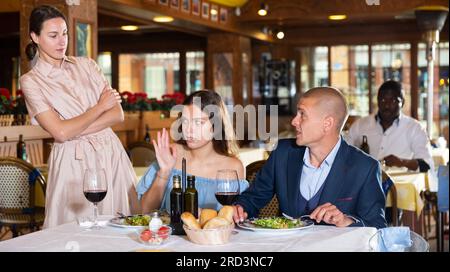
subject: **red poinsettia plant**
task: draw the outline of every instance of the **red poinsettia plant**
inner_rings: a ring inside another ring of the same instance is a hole
[[[122,100],[122,107],[124,111],[143,111],[166,110],[170,110],[174,105],[181,104],[184,100],[184,94],[180,93],[169,94],[163,95],[161,100],[154,98],[148,98],[147,93],[143,92],[131,93],[133,92],[125,91],[120,93]]]

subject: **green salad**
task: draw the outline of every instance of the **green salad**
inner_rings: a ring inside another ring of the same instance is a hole
[[[264,228],[278,229],[282,229],[295,228],[304,226],[304,223],[299,219],[289,219],[282,217],[273,217],[269,218],[265,218],[255,219],[251,221],[253,224]]]
[[[133,215],[135,216],[130,216],[125,218],[125,221],[124,221],[126,225],[135,226],[147,226],[149,223],[151,217],[148,215]]]
[[[139,214],[137,215],[129,216],[125,217],[123,222],[125,225],[132,226],[148,226],[151,216],[146,214]],[[164,225],[165,224],[170,224],[170,216],[167,211],[163,211],[160,213],[160,217]]]

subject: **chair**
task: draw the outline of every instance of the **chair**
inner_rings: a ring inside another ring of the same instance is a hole
[[[399,215],[399,211],[397,205],[397,190],[394,183],[393,182],[392,178],[383,170],[382,171],[382,185],[384,193],[386,197],[390,197],[391,201],[391,207],[388,209],[386,209],[386,218],[389,224],[393,226],[399,226],[400,217]]]
[[[145,142],[141,141],[143,142],[135,142],[129,145],[127,149],[127,152],[134,167],[145,167],[149,166],[152,162],[156,160],[156,156],[153,145],[149,143]]]
[[[28,162],[12,157],[4,157],[0,159],[0,189],[0,227],[4,226],[10,229],[13,233],[13,237],[17,237],[21,229],[28,228],[32,231],[38,230],[44,221],[44,210],[35,206],[35,187],[37,182],[45,194],[45,181],[43,177],[36,168]]]
[[[277,198],[275,194],[272,199],[266,206],[261,209],[260,209],[258,217],[271,217],[280,215],[279,203]],[[261,160],[253,162],[246,167],[246,178],[249,183],[251,183],[255,180],[257,172],[261,169],[264,164],[265,164],[266,160]]]
[[[438,210],[436,227],[437,245],[437,251],[442,252],[444,251],[445,227],[445,216],[449,210],[449,166],[448,164],[445,166],[439,166],[438,175],[439,184],[438,185],[437,202],[437,206]],[[447,230],[447,236],[448,234],[448,228]]]

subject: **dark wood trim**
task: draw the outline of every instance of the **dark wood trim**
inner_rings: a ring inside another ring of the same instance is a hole
[[[183,50],[178,53],[180,53],[179,64],[180,73],[179,77],[180,83],[179,81],[180,87],[180,91],[181,93],[186,94],[186,73],[187,69],[186,64],[187,64],[186,55],[186,50]]]
[[[374,110],[374,105],[372,95],[373,93],[372,76],[373,71],[372,70],[372,44],[369,44],[368,54],[369,58],[368,63],[368,86],[369,104],[369,114],[371,114]]]
[[[410,74],[411,90],[410,88],[411,102],[411,117],[418,119],[419,96],[419,92],[418,71],[418,43],[416,42],[412,42],[410,51],[411,61],[410,70],[411,68]]]
[[[116,52],[111,52],[111,63],[112,83],[112,87],[118,89],[119,87],[119,54]]]
[[[328,48],[327,52],[328,56],[327,54],[328,64],[328,86],[332,86],[332,83],[333,85],[331,78],[332,80],[332,73],[331,68],[332,70],[331,63],[331,46],[329,45],[326,47]]]

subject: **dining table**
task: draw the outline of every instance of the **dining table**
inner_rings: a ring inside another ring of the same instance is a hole
[[[69,252],[73,251],[90,252],[94,251],[111,252],[132,252],[147,251],[170,252],[312,252],[351,252],[370,251],[374,249],[369,243],[377,232],[377,228],[367,227],[352,227],[340,228],[332,226],[315,225],[308,228],[291,231],[279,231],[275,230],[270,232],[249,230],[236,227],[230,236],[229,242],[222,245],[201,245],[191,242],[187,236],[181,235],[171,235],[162,245],[145,245],[140,242],[139,237],[140,230],[129,227],[119,227],[111,225],[109,220],[114,216],[103,216],[99,219],[104,228],[93,230],[82,226],[76,222],[73,222],[42,230],[0,242],[0,252],[10,251],[41,252]]]
[[[404,226],[408,226],[413,231],[423,236],[423,224],[424,226],[423,209],[425,204],[422,198],[421,193],[429,188],[429,181],[428,174],[415,171],[410,171],[404,168],[396,168],[392,167],[385,169],[387,174],[388,173],[396,187],[397,195],[397,208],[403,210],[403,214],[401,222]],[[392,207],[392,197],[390,191],[386,199],[386,207]]]

